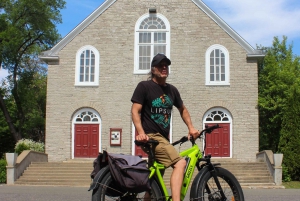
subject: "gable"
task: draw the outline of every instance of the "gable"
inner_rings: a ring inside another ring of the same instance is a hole
[[[59,51],[65,47],[69,43],[88,26],[95,20],[104,12],[118,0],[107,0],[102,4],[84,20],[77,26],[58,43],[51,49],[42,53],[40,56],[40,58],[47,62],[48,61],[58,61],[59,59],[58,55]],[[264,57],[262,51],[255,49],[236,32],[223,20],[203,2],[200,0],[190,0],[212,20],[222,29],[235,41],[245,50],[247,54],[247,58],[255,58]]]

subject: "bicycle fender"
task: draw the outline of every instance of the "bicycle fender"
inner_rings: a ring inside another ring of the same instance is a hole
[[[198,187],[199,182],[202,177],[209,171],[209,168],[206,166],[202,168],[195,177],[192,183],[191,188],[192,189],[197,189]],[[195,197],[197,196],[195,195],[189,195],[192,197],[192,196]],[[192,192],[195,192],[191,190],[191,193],[192,194]]]
[[[96,174],[96,176],[94,178],[92,183],[91,184],[89,189],[87,190],[90,191],[96,189],[99,187],[99,184],[104,177],[110,170],[108,165],[104,167]]]

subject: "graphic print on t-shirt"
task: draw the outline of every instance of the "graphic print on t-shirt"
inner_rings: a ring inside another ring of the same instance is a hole
[[[161,125],[165,128],[169,126],[170,123],[171,113],[172,108],[173,104],[170,98],[165,94],[163,94],[163,95],[156,99],[152,101],[151,113],[151,117],[157,124]]]

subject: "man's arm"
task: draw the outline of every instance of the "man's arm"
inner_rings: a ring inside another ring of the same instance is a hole
[[[146,135],[142,126],[140,114],[142,109],[142,105],[138,103],[133,103],[132,106],[131,110],[132,116],[132,120],[135,126],[136,130],[138,133],[137,137],[136,135],[136,140],[139,141],[148,141],[149,139],[150,138]]]
[[[198,130],[194,128],[193,124],[192,123],[190,115],[187,109],[184,105],[183,103],[182,106],[179,108],[178,109],[183,120],[187,126],[189,130],[188,136],[188,138],[191,134],[195,140],[199,135],[200,134]]]

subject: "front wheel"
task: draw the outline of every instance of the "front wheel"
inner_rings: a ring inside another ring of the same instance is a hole
[[[191,195],[191,200],[210,201],[226,201],[224,200],[233,201],[231,200],[238,201],[244,201],[244,197],[242,189],[239,183],[233,174],[227,170],[220,167],[215,167],[217,177],[219,181],[226,198],[222,198],[221,192],[216,185],[215,181],[210,171],[206,170],[207,171],[200,176],[195,178],[199,181],[195,181],[195,185],[192,186],[190,197]]]
[[[111,175],[110,171],[105,177],[101,183],[97,191],[93,196],[92,200],[103,201],[117,201],[115,200],[122,201],[165,201],[165,200],[157,182],[153,179],[150,183],[151,183],[151,191],[149,192],[135,193],[127,192],[122,189],[116,184]]]

